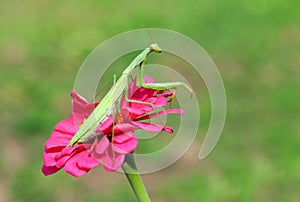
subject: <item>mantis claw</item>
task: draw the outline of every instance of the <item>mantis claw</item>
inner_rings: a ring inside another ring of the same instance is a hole
[[[169,108],[172,108],[171,104],[172,106],[172,102],[175,97],[176,93],[176,89],[174,89],[174,90],[169,101]]]

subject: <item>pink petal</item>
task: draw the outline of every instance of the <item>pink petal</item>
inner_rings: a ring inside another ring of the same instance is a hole
[[[68,134],[75,134],[77,132],[78,128],[76,128],[73,121],[71,120],[64,120],[60,122],[55,126],[54,130],[57,131]]]
[[[164,110],[154,113],[148,114],[144,116],[136,118],[135,120],[137,121],[149,119],[154,118],[158,116],[161,116],[169,114],[175,113],[183,115],[184,113],[185,112],[181,109],[166,109],[168,110]]]
[[[147,104],[132,103],[130,103],[130,107],[134,109],[136,109],[143,110],[145,114],[145,110],[146,111],[148,112],[153,110],[154,108],[151,106]]]
[[[101,154],[105,152],[105,150],[109,147],[110,143],[106,136],[103,136],[100,141],[99,141],[95,147],[95,151],[97,154]]]
[[[166,92],[165,91],[162,95],[162,96],[167,97],[172,96],[174,93],[170,91]]]
[[[45,143],[45,149],[48,151],[59,151],[63,149],[67,145],[68,141],[60,142],[56,140],[56,141],[51,140],[47,140]]]
[[[136,85],[136,78],[137,80],[136,76],[133,81],[129,84],[128,89],[128,97],[131,98],[132,98],[134,93],[139,89],[140,89],[142,88],[138,88]],[[145,75],[144,79],[145,83],[153,83],[154,81],[154,79],[150,77]]]
[[[42,171],[45,176],[47,176],[55,173],[60,170],[61,169],[59,169],[54,166],[47,166],[43,165],[42,167]]]
[[[76,128],[76,131],[67,132],[58,130],[55,130],[51,133],[50,138],[51,139],[58,139],[63,140],[68,139],[66,140],[71,140],[71,139],[74,135],[77,130]]]
[[[115,134],[125,133],[133,131],[137,129],[138,129],[138,127],[130,123],[118,123],[115,128]]]
[[[99,163],[104,164],[102,163],[105,157],[105,154],[104,153],[100,154],[96,153],[92,153],[92,155],[97,161]]]
[[[84,105],[81,105],[75,101],[73,101],[73,107],[72,105],[73,113],[77,113],[78,115],[82,114],[83,116],[84,114],[86,119],[90,113],[95,109],[95,105],[97,104],[93,103],[88,104]]]
[[[89,170],[93,168],[99,164],[99,161],[94,158],[89,152],[84,152],[84,156],[77,164],[79,168],[85,170]]]
[[[112,149],[107,149],[105,155],[105,159],[104,157],[102,164],[103,162],[104,168],[108,171],[115,171],[119,168],[120,168],[124,161],[125,157],[125,155],[124,154],[120,154],[111,150]]]
[[[65,164],[64,171],[76,177],[79,177],[87,173],[88,171],[89,170],[79,168],[77,164],[79,161],[83,160],[85,156],[84,152],[80,152],[82,153],[78,153],[71,157]]]
[[[132,123],[142,129],[151,133],[155,133],[160,132],[162,131],[164,126],[157,124],[148,123],[133,121]]]
[[[108,119],[103,122],[105,123],[103,123],[97,128],[96,132],[99,133],[109,133],[107,132],[111,131],[111,129],[114,119],[113,117],[109,117]]]
[[[74,122],[73,124],[75,127],[77,131],[78,129],[83,123],[86,118],[88,118],[89,114],[90,113],[82,113],[72,112],[71,116],[73,117],[73,122]]]
[[[73,112],[83,113],[87,113],[87,114],[91,113],[98,104],[97,102],[91,103],[89,102],[84,98],[80,95],[78,94],[74,91],[72,91],[71,93],[72,101],[73,99],[72,106]]]
[[[52,148],[56,148],[65,147],[67,145],[71,138],[68,138],[72,136],[67,137],[69,136],[68,135],[62,134],[58,132],[54,131],[52,134],[56,133],[55,134],[55,137],[51,136],[50,139],[45,142],[45,149],[48,150]]]
[[[56,161],[60,159],[61,157],[62,159],[62,155],[61,152],[57,152],[55,156],[55,159]]]
[[[45,149],[50,152],[60,151],[67,145],[68,141],[67,140],[63,140],[65,141],[63,142],[59,140],[56,140],[50,139],[46,141],[45,144]]]
[[[153,95],[153,94],[152,90],[144,88],[138,88],[133,94],[130,98],[131,99],[141,101],[145,100],[146,98]],[[133,104],[132,102],[131,104]]]
[[[127,154],[133,152],[136,148],[138,144],[138,139],[136,137],[132,137],[131,139],[125,142],[121,143],[116,143],[112,146],[114,146],[113,150],[117,152],[123,154]]]
[[[157,97],[149,97],[143,101],[148,102],[155,104],[154,103],[157,101]]]
[[[132,132],[128,132],[126,133],[122,133],[115,136],[114,137],[113,141],[114,143],[118,143],[120,144],[125,142],[135,137]]]
[[[108,163],[107,160],[104,164],[104,168],[106,171],[113,172],[117,170],[121,167],[124,162],[125,156],[124,154],[119,154],[121,155],[116,156],[115,160],[112,160],[114,161]]]
[[[56,166],[56,167],[60,169],[60,168],[64,167],[66,162],[72,157],[68,156],[63,156],[57,161]]]
[[[70,154],[76,150],[84,148],[82,146],[84,145],[77,145],[75,146],[69,147],[65,147],[61,152],[61,153],[63,156],[72,155]]]
[[[47,152],[44,152],[42,158],[43,156],[44,165],[48,167],[51,166],[55,166],[57,162],[55,157],[57,157],[55,156],[61,152],[52,152],[54,153],[50,152],[51,153]]]
[[[144,107],[137,108],[136,106],[136,108],[130,107],[126,107],[127,111],[132,114],[134,114],[138,116],[145,114],[145,112],[142,108]],[[141,104],[140,106],[142,106]]]
[[[87,100],[76,92],[76,91],[73,90],[71,93],[71,95],[72,99],[76,101],[78,103],[84,105],[89,104],[89,102],[87,102]]]
[[[165,97],[161,96],[157,97],[157,98],[155,102],[153,102],[156,107],[166,106],[168,101]]]
[[[164,130],[169,133],[171,133],[169,134],[173,133],[173,129],[172,128],[168,126],[164,126],[163,130]]]

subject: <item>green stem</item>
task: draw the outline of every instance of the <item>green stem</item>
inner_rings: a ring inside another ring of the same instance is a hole
[[[122,166],[123,171],[124,171],[131,186],[139,202],[151,202],[151,201],[146,190],[141,177],[139,173],[138,172],[133,155],[134,154],[128,154],[126,156],[124,164]]]

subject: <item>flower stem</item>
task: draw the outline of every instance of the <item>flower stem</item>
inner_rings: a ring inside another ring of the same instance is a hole
[[[149,202],[151,201],[146,190],[141,177],[139,173],[138,172],[133,155],[134,154],[128,154],[126,156],[124,164],[122,166],[123,171],[124,171],[131,186],[135,194],[138,201],[141,202]]]

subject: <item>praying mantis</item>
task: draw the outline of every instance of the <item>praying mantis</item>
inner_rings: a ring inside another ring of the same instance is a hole
[[[154,105],[151,103],[141,101],[128,99],[128,87],[129,79],[136,67],[140,67],[140,71],[136,83],[137,87],[147,88],[154,90],[164,90],[175,89],[180,86],[185,87],[192,95],[193,93],[192,89],[185,83],[181,82],[152,83],[145,83],[144,76],[144,69],[143,65],[146,59],[147,55],[153,52],[159,53],[163,50],[156,44],[152,44],[142,51],[129,65],[123,72],[120,78],[116,81],[114,76],[114,85],[104,97],[101,101],[89,116],[79,128],[68,144],[68,146],[85,143],[90,137],[95,135],[95,131],[97,127],[110,117],[113,113],[114,108],[119,101],[124,92],[125,101],[130,102],[143,104]]]

